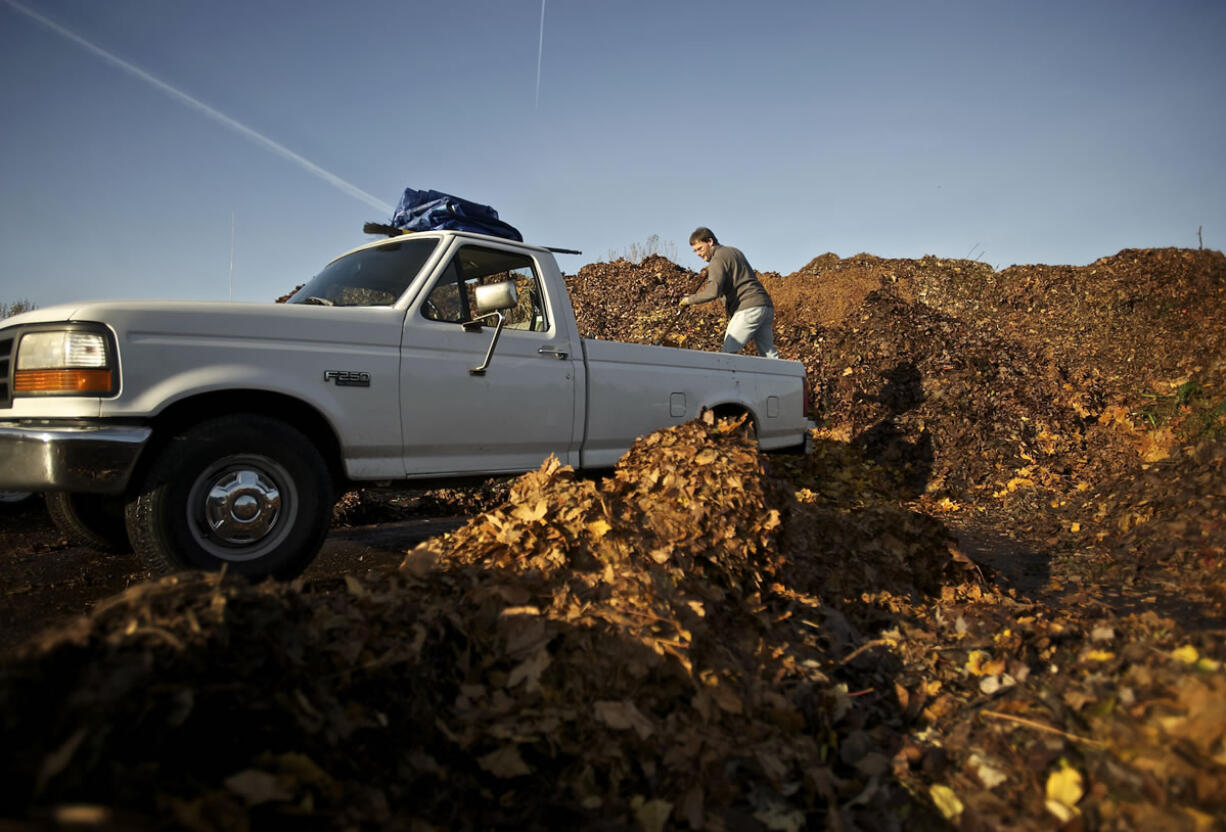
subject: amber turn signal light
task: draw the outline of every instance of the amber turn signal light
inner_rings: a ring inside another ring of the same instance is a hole
[[[57,369],[53,370],[19,370],[14,373],[13,393],[94,393],[105,394],[111,392],[112,386],[111,370],[106,369]]]

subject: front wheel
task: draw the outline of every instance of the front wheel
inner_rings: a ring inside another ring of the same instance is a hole
[[[318,451],[302,433],[280,420],[256,415],[233,415],[207,420],[172,438],[156,457],[138,493],[126,504],[125,519],[132,546],[158,572],[188,569],[227,570],[258,579],[270,576],[286,580],[300,574],[317,555],[330,524],[333,491],[329,471]]]

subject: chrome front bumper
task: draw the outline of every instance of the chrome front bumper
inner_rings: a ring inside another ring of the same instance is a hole
[[[51,424],[37,425],[13,422],[0,422],[0,491],[65,491],[110,494],[119,494],[126,488],[140,453],[152,433],[151,428],[142,426],[70,425]]]

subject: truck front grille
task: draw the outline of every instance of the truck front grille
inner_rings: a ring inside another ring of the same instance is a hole
[[[10,408],[12,403],[12,352],[15,339],[12,334],[0,334],[0,409]]]

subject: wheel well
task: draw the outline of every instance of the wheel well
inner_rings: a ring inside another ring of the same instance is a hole
[[[311,405],[287,395],[257,390],[229,390],[203,394],[175,402],[153,419],[153,439],[141,455],[131,481],[134,485],[141,481],[146,470],[161,448],[170,438],[195,424],[215,417],[237,413],[261,415],[281,420],[301,431],[321,453],[335,483],[341,483],[345,478],[337,436],[327,419]]]
[[[710,408],[717,419],[737,419],[744,415],[748,417],[747,422],[756,435],[758,426],[756,417],[752,410],[743,405],[734,403],[723,403]]]

